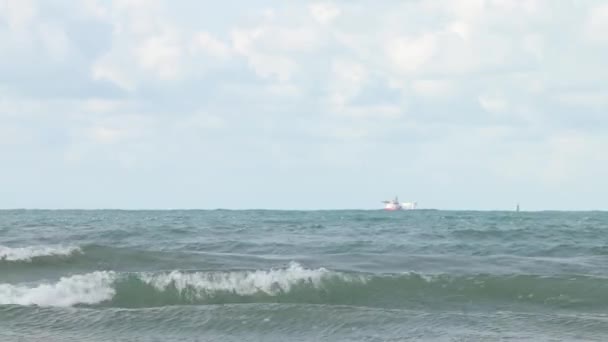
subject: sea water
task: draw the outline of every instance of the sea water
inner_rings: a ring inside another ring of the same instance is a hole
[[[0,210],[0,341],[479,341],[608,341],[608,212],[482,212],[419,210],[395,212],[375,211],[281,211],[259,210],[118,211],[110,210],[76,211]]]

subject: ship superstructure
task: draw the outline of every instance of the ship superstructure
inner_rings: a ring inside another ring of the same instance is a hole
[[[408,202],[400,203],[398,198],[397,196],[392,200],[386,200],[381,202],[385,204],[386,205],[384,209],[389,211],[404,210],[411,210],[416,209],[417,205],[417,202]]]

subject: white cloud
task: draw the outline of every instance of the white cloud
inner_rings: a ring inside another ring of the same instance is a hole
[[[227,126],[226,120],[219,116],[205,113],[197,113],[183,121],[178,121],[176,126],[182,129],[187,130],[216,130],[224,128]]]
[[[41,25],[40,30],[40,34],[44,45],[52,58],[58,61],[64,61],[68,56],[71,48],[71,44],[67,35],[65,31],[61,28],[57,27],[53,25]]]
[[[608,35],[605,33],[608,32],[608,4],[602,4],[597,6],[590,8],[586,25],[585,30],[586,35],[589,40],[593,42],[602,43],[608,42]]]
[[[91,69],[93,79],[110,81],[126,91],[135,92],[143,83],[183,80],[216,67],[232,56],[231,47],[209,32],[195,28],[184,27],[162,14],[164,4],[158,1],[149,3],[137,1],[119,1],[114,3],[105,19],[110,21],[113,27],[112,36],[112,47],[97,59]]]
[[[347,105],[350,100],[357,95],[367,80],[368,72],[364,66],[358,63],[351,61],[337,60],[332,63],[330,86],[331,91],[330,96],[330,102],[334,107],[341,108]]]
[[[462,39],[466,41],[471,40],[472,30],[471,26],[467,23],[462,21],[455,21],[449,24],[448,25],[446,31],[452,33],[456,34]]]
[[[262,78],[269,78],[284,82],[292,78],[299,69],[299,64],[296,60],[299,54],[315,51],[321,44],[320,38],[314,29],[306,27],[280,27],[263,24],[252,28],[235,28],[231,33],[233,49],[247,60],[252,69]]]
[[[446,80],[421,79],[419,80],[414,80],[412,83],[412,87],[415,93],[422,96],[435,97],[442,97],[450,95],[454,90],[454,86],[450,81]]]
[[[336,128],[331,132],[332,136],[341,140],[355,140],[367,138],[370,135],[369,128],[360,126],[352,127],[354,126],[340,126]]]
[[[436,9],[440,9],[442,8],[446,11],[453,13],[457,17],[467,21],[472,21],[482,16],[487,5],[485,0],[472,0],[452,1],[446,0],[448,1],[440,1],[433,3],[433,6],[437,6]]]
[[[122,107],[123,103],[122,101],[93,98],[82,101],[82,107],[83,111],[87,113],[91,112],[96,113],[111,113],[118,110]]]
[[[0,2],[0,16],[4,16],[8,23],[9,28],[14,31],[21,31],[29,29],[31,25],[35,22],[38,10],[36,3],[32,0],[4,0]]]
[[[508,108],[508,101],[504,97],[504,96],[498,93],[490,93],[486,94],[483,94],[478,97],[479,104],[487,112],[495,114],[505,112]]]
[[[0,151],[2,147],[15,148],[24,143],[28,141],[28,135],[24,132],[22,128],[17,125],[13,123],[0,121]]]
[[[117,128],[102,127],[98,127],[93,130],[92,135],[93,139],[97,142],[102,143],[114,143],[118,142],[125,133],[121,130]]]
[[[97,18],[102,19],[106,18],[109,14],[109,11],[107,7],[102,3],[98,0],[83,0],[82,2],[84,7],[83,9],[85,13],[87,13]]]
[[[208,32],[199,32],[194,35],[192,42],[192,51],[197,52],[200,48],[206,53],[218,58],[223,59],[230,57],[231,53],[230,47],[214,37]]]
[[[524,50],[528,52],[529,54],[533,56],[540,62],[543,58],[544,53],[543,50],[543,39],[541,35],[537,33],[529,33],[524,36],[523,41],[523,46]]]
[[[153,71],[161,79],[174,79],[179,76],[182,54],[182,44],[178,33],[173,31],[167,31],[158,35],[150,36],[144,39],[135,49],[136,63],[145,69]]]
[[[319,22],[323,24],[326,24],[332,21],[339,16],[341,12],[339,8],[335,5],[330,3],[316,3],[309,6],[309,9],[313,17]]]
[[[279,81],[284,82],[290,79],[297,68],[297,63],[287,57],[281,56],[252,53],[248,57],[249,63],[258,75],[263,78],[274,78]]]
[[[274,78],[280,81],[285,81],[289,80],[297,67],[296,63],[287,56],[276,54],[270,54],[258,51],[258,47],[256,45],[266,32],[263,28],[258,28],[249,30],[241,29],[237,29],[232,32],[232,40],[234,50],[242,55],[247,59],[249,64],[256,73],[258,75],[263,78]]]
[[[421,36],[409,37],[405,36],[392,38],[386,44],[386,52],[390,60],[395,66],[397,70],[406,73],[410,73],[418,71],[426,64],[429,63],[437,51],[437,43],[435,35],[431,33],[428,33]]]
[[[107,55],[100,58],[92,67],[92,76],[94,80],[108,80],[121,88],[128,91],[134,91],[136,88],[136,80],[129,74],[131,73],[127,68],[123,68],[115,62],[111,61],[113,56]]]
[[[238,52],[242,54],[246,54],[252,51],[254,40],[262,34],[262,30],[258,28],[259,29],[247,30],[241,29],[237,29],[232,32],[232,41],[234,49]]]
[[[396,105],[349,105],[337,111],[338,114],[344,116],[351,118],[370,118],[378,120],[383,119],[387,119],[394,120],[400,118],[404,113],[404,107]]]
[[[608,90],[600,90],[598,91],[573,91],[560,94],[556,96],[557,100],[561,103],[577,107],[586,107],[602,109],[608,109]]]
[[[157,168],[159,173],[178,172],[166,165],[184,165],[184,180],[214,179],[214,183],[229,182],[223,177],[243,165],[250,165],[251,172],[231,185],[244,188],[269,174],[280,180],[280,171],[299,178],[317,172],[331,181],[334,173],[356,184],[359,176],[374,180],[373,188],[393,187],[395,183],[374,178],[390,163],[399,177],[421,179],[411,190],[426,193],[441,183],[447,205],[462,193],[459,183],[463,175],[496,185],[496,194],[512,191],[520,183],[533,182],[538,192],[551,191],[562,181],[574,194],[596,170],[607,170],[608,161],[593,156],[601,153],[608,121],[605,83],[608,52],[605,35],[608,9],[602,2],[513,1],[497,0],[377,2],[269,2],[263,7],[243,0],[237,7],[221,3],[210,10],[197,1],[172,2],[164,0],[100,0],[47,2],[0,0],[0,147],[18,169],[33,169],[20,155],[32,156],[32,160],[48,158],[56,169],[74,177],[77,165],[91,171],[107,165],[130,167],[140,175]],[[469,198],[473,205],[492,206],[501,195],[479,202],[484,189],[472,185]],[[367,166],[358,176],[343,171],[365,160]],[[217,184],[205,184],[210,195],[223,193]],[[407,151],[408,159],[395,160],[394,150]],[[63,157],[71,163],[69,169],[55,163]],[[201,156],[193,161],[184,151]],[[140,182],[155,182],[151,174]],[[10,190],[11,184],[0,184]]]

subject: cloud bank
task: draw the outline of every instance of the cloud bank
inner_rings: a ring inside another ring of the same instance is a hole
[[[608,139],[608,69],[604,68],[608,55],[608,6],[601,1],[497,0],[376,2],[364,1],[292,2],[199,1],[127,0],[47,1],[0,0],[0,189],[0,207],[89,208],[277,208],[281,209],[376,208],[381,200],[399,194],[403,200],[417,200],[422,207],[453,209],[512,209],[517,201],[526,209],[603,209],[607,207]]]

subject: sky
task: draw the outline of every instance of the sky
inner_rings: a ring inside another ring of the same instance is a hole
[[[0,0],[0,208],[79,208],[168,209],[172,208],[285,209],[380,209],[381,201],[399,195],[401,201],[417,201],[420,208],[492,210],[512,210],[518,202],[524,210],[608,210],[608,1],[561,0],[297,1],[97,0]]]

